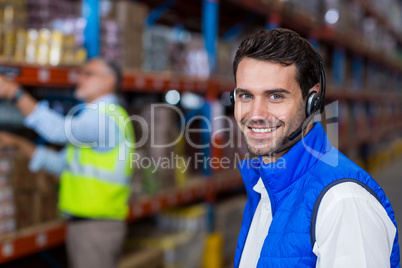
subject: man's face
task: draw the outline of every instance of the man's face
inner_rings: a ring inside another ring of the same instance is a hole
[[[301,90],[299,85],[295,79],[296,68],[294,64],[286,67],[279,64],[256,60],[249,58],[244,58],[239,63],[236,75],[236,90],[235,115],[236,120],[247,142],[248,149],[253,155],[270,157],[269,159],[281,157],[285,153],[297,142],[297,139],[293,141],[288,140],[291,133],[297,130],[301,127],[305,119],[305,104],[303,100]]]
[[[103,95],[113,91],[114,77],[111,72],[108,68],[105,63],[100,60],[94,59],[85,64],[82,68],[79,75],[78,80],[77,87],[75,92],[75,96],[77,99],[84,100],[90,102]]]

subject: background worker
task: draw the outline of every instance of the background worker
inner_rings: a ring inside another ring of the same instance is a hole
[[[240,161],[239,166],[248,196],[248,200],[244,210],[242,225],[238,240],[235,261],[235,268],[296,267],[341,268],[348,267],[364,268],[391,267],[399,267],[400,257],[397,228],[393,210],[389,201],[382,189],[370,175],[331,145],[321,123],[309,123],[320,110],[324,102],[325,88],[325,77],[321,58],[313,46],[305,39],[295,32],[285,29],[276,29],[268,31],[261,31],[250,36],[243,41],[237,50],[233,65],[236,85],[236,90],[232,96],[235,106],[234,112],[237,123],[245,138],[249,152],[259,158]]]
[[[67,250],[70,266],[76,268],[110,268],[116,266],[126,229],[125,219],[128,213],[129,184],[132,173],[129,163],[129,154],[133,152],[130,145],[134,143],[134,133],[126,111],[119,105],[115,93],[119,86],[121,78],[120,70],[113,64],[100,58],[89,60],[80,70],[75,97],[85,102],[77,116],[69,115],[65,117],[50,109],[45,101],[38,102],[17,84],[0,76],[0,97],[9,99],[19,108],[25,117],[24,125],[36,131],[41,137],[52,143],[67,145],[59,152],[35,145],[26,139],[4,132],[0,132],[0,147],[15,147],[31,159],[29,165],[31,171],[43,170],[61,177],[60,183],[59,206],[67,221]]]

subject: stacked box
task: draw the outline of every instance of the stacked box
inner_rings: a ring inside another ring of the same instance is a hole
[[[12,167],[12,163],[10,155],[13,153],[2,149],[0,155],[0,236],[2,236],[14,232],[16,229],[16,217],[14,197],[14,192],[12,182],[10,176],[11,171]]]
[[[17,223],[19,229],[31,226],[37,224],[56,219],[58,215],[57,208],[58,199],[57,196],[57,180],[53,177],[43,172],[39,172],[34,174],[29,171],[28,166],[29,160],[18,155],[15,155],[13,159],[13,171],[11,175],[15,194]]]
[[[31,226],[37,224],[57,219],[58,215],[57,208],[57,180],[53,177],[43,172],[35,174],[31,173],[28,168],[29,160],[14,151],[8,152],[1,151],[0,156],[0,213],[9,213],[7,218],[0,216],[0,229],[3,220],[7,220],[8,231],[13,231]],[[11,229],[12,220],[14,223],[15,229]]]
[[[157,185],[161,189],[167,189],[175,186],[175,164],[171,156],[175,149],[176,143],[175,142],[178,136],[177,112],[167,105],[161,106],[148,106],[143,109],[140,114],[148,124],[148,137],[147,142],[144,147],[146,151],[145,156],[152,160],[152,166],[148,167],[145,162],[140,168],[145,172],[146,178],[152,178],[156,177],[158,181]],[[158,162],[160,165],[155,166]],[[161,164],[165,162],[165,166]]]
[[[162,106],[145,105],[141,109],[137,109],[135,112],[142,120],[133,122],[137,143],[137,147],[132,155],[130,160],[132,169],[135,171],[132,180],[131,195],[131,199],[135,199],[144,195],[150,195],[158,193],[160,190],[169,189],[185,184],[187,177],[187,172],[182,165],[184,161],[176,159],[184,159],[186,154],[183,144],[184,140],[179,140],[179,126],[177,118],[179,116],[175,110],[170,105],[162,104]]]
[[[122,61],[123,57],[122,52],[122,31],[120,26],[116,20],[112,19],[103,19],[101,26],[101,56],[119,65],[122,65]]]
[[[142,55],[143,47],[143,35],[144,21],[148,13],[148,9],[146,5],[141,3],[128,1],[117,1],[114,5],[113,10],[108,13],[109,17],[104,19],[101,26],[102,32],[101,49],[102,47],[102,56],[121,65],[124,69],[141,69],[143,59]]]
[[[143,57],[142,53],[143,51],[143,33],[144,23],[145,19],[149,12],[147,6],[143,4],[139,3],[135,3],[131,2],[132,6],[131,8],[131,12],[127,14],[132,20],[127,20],[123,26],[124,32],[123,34],[124,38],[123,48],[124,56],[124,60],[123,64],[129,68],[140,69],[142,65]]]
[[[208,55],[204,47],[204,40],[202,36],[198,34],[192,34],[192,38],[187,45],[187,56],[186,65],[187,65],[185,73],[186,75],[203,79],[209,77],[211,72],[209,64]]]

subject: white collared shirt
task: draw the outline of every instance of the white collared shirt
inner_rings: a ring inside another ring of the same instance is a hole
[[[316,229],[316,242],[312,250],[317,257],[316,268],[364,268],[390,267],[390,257],[394,240],[396,233],[396,229],[380,202],[365,189],[361,186],[352,182],[345,182],[332,187],[324,196],[318,210]],[[253,268],[257,265],[264,241],[268,233],[269,227],[272,221],[272,214],[270,201],[261,177],[253,189],[262,195],[254,215],[246,241],[240,262],[239,268]]]

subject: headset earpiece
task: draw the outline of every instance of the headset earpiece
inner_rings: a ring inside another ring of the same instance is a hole
[[[308,117],[316,112],[319,107],[320,109],[320,104],[321,102],[320,97],[319,97],[317,92],[316,91],[312,91],[309,95],[307,99],[306,108],[306,117]]]
[[[320,75],[321,80],[320,87],[320,97],[316,91],[312,91],[309,95],[307,99],[306,108],[306,116],[307,118],[316,112],[320,109],[322,113],[324,107],[323,106],[326,88],[326,86],[325,73],[323,68],[322,59],[318,52],[317,51],[317,55],[319,59]]]
[[[230,101],[232,104],[233,106],[235,104],[236,96],[235,95],[235,91],[237,90],[233,90],[232,92],[231,90],[230,97]]]

